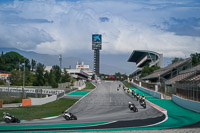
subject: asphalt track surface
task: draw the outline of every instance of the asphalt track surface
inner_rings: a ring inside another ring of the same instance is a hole
[[[78,120],[71,121],[67,121],[61,116],[53,119],[45,120],[41,120],[23,121],[19,124],[9,124],[9,125],[13,125],[26,126],[26,128],[22,128],[6,130],[0,130],[0,131],[39,131],[62,130],[72,130],[95,129],[102,129],[119,128],[138,127],[151,125],[162,121],[165,119],[165,115],[159,111],[147,104],[146,109],[139,105],[138,101],[123,91],[121,87],[118,92],[117,89],[120,82],[103,82],[97,85],[97,88],[70,108],[69,111],[70,112],[77,116]],[[135,104],[138,109],[138,112],[133,112],[128,109],[128,102],[130,101]],[[8,125],[8,124],[4,123],[0,123],[0,126],[4,126]],[[37,125],[45,126],[41,128],[37,128]],[[58,124],[65,125],[60,127],[54,125],[60,125]],[[72,126],[67,126],[67,124],[75,124]],[[45,125],[53,125],[47,128]],[[33,128],[27,128],[32,126],[36,126]],[[78,126],[81,124],[87,123],[84,125]],[[97,124],[90,124],[95,123]]]

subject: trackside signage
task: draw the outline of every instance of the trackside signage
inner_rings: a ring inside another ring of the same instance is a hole
[[[48,89],[40,89],[28,88],[24,88],[24,91],[27,93],[40,93],[44,94],[57,95],[64,92],[64,90],[60,90]],[[4,87],[0,87],[0,92],[22,92],[22,88],[12,88]]]

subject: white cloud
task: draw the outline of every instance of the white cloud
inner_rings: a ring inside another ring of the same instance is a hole
[[[5,11],[9,12],[13,11],[17,13],[13,16],[17,17],[21,20],[26,20],[26,23],[21,23],[14,21],[16,24],[5,24],[5,19],[4,22],[0,20],[0,46],[4,46],[15,47],[28,50],[34,50],[41,53],[58,54],[62,53],[63,54],[73,52],[74,50],[79,51],[91,51],[91,34],[96,33],[101,33],[103,37],[103,53],[130,53],[134,50],[150,50],[163,53],[167,57],[175,57],[173,56],[182,57],[187,56],[193,52],[200,51],[199,42],[200,44],[200,37],[186,36],[181,36],[177,35],[171,31],[165,31],[155,27],[155,25],[162,27],[164,22],[170,20],[171,17],[178,18],[184,18],[184,20],[191,17],[200,17],[197,13],[199,3],[193,1],[189,2],[181,1],[183,2],[175,1],[170,2],[166,1],[148,1],[150,2],[142,1],[134,1],[130,0],[124,1],[87,1],[69,2],[65,1],[59,2],[52,0],[50,1],[16,1],[12,4],[8,5],[0,5],[1,11],[0,18],[6,14]],[[7,15],[7,22],[13,15],[13,13]],[[105,22],[100,21],[100,18],[107,18]]]

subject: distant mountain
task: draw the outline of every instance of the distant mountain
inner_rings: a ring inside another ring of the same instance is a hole
[[[114,74],[115,72],[119,72],[123,74],[130,74],[136,70],[137,70],[135,63],[129,62],[127,62],[128,59],[131,54],[132,53],[129,53],[125,54],[117,54],[119,55],[113,54],[100,54],[100,72],[106,74]],[[59,65],[59,55],[54,55],[42,54],[31,51],[23,51],[18,49],[12,48],[0,48],[0,52],[2,52],[3,50],[4,53],[12,51],[18,52],[19,53],[27,58],[36,60],[36,61],[41,63],[47,66]],[[75,68],[77,61],[80,62],[84,61],[84,64],[90,65],[90,68],[93,69],[93,51],[90,52],[92,53],[78,53],[74,54],[71,58],[68,54],[68,58],[63,55],[62,62],[62,68],[67,68],[72,67],[70,68]],[[166,65],[170,64],[173,59],[174,58],[165,58],[164,56],[163,63],[163,67],[168,66]]]
[[[135,67],[134,63],[131,63],[127,62],[129,55],[115,55],[105,54],[101,54],[100,57],[100,72],[106,74],[113,74],[116,72],[130,74],[134,71],[136,67]],[[42,54],[31,51],[23,51],[18,49],[12,48],[0,48],[0,52],[4,51],[2,52],[6,53],[12,51],[13,51],[17,52],[30,60],[33,59],[37,61],[37,63],[39,62],[47,66],[59,65],[59,55],[54,55]],[[93,53],[89,54],[77,54],[76,56],[70,57],[65,57],[63,54],[62,63],[62,68],[67,68],[72,67],[70,68],[75,68],[77,61],[80,62],[84,61],[84,64],[86,64],[90,65],[90,68],[93,69]]]

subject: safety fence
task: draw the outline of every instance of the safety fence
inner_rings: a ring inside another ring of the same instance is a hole
[[[190,81],[186,81],[182,82],[178,82],[175,84],[176,90],[176,95],[183,98],[197,101],[200,101],[200,81],[194,81],[196,82]]]
[[[20,88],[4,87],[0,87],[0,95],[10,97],[37,97],[35,98],[39,97],[43,97],[47,95],[57,95],[66,91],[62,90],[56,89],[44,89],[28,88]]]
[[[133,82],[131,82],[131,84],[140,90],[148,94],[157,98],[162,99],[163,98],[161,94],[162,93],[156,92],[154,91],[144,87],[143,88],[140,84],[142,83],[139,83],[139,85]]]
[[[135,80],[134,79],[134,83],[138,84],[138,86],[141,82],[141,87],[147,88],[154,91],[156,90],[156,85],[158,84],[154,83],[149,83],[141,81]]]

